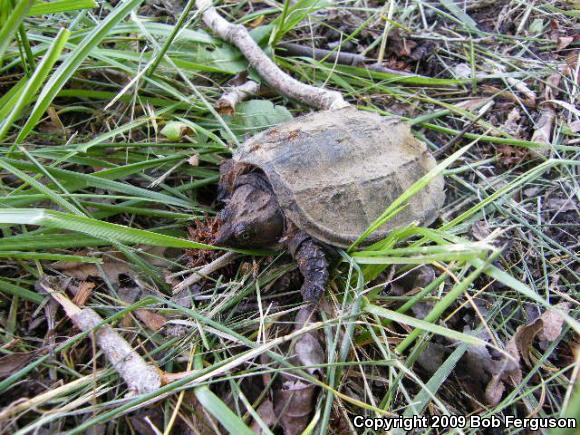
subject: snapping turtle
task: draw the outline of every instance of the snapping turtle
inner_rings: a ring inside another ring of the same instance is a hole
[[[301,291],[305,301],[317,304],[328,279],[328,266],[324,246],[347,247],[375,220],[381,215],[387,206],[417,180],[428,172],[436,163],[424,144],[413,137],[408,126],[399,120],[361,111],[349,107],[340,110],[317,112],[303,116],[254,136],[241,145],[232,158],[221,165],[218,197],[225,205],[220,214],[222,225],[216,237],[216,245],[240,248],[286,246],[297,262],[304,279]],[[366,240],[370,242],[383,238],[391,229],[417,221],[428,226],[434,219],[444,201],[443,179],[439,176],[409,201],[408,206]]]

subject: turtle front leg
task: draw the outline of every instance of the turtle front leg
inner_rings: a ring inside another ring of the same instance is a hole
[[[289,249],[292,255],[297,262],[300,271],[304,278],[304,280],[301,291],[304,301],[309,303],[312,308],[318,307],[321,295],[324,291],[329,278],[328,263],[324,250],[318,243],[303,232],[298,232],[288,240]]]

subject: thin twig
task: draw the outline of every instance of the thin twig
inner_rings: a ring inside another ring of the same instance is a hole
[[[357,66],[365,63],[369,60],[364,56],[359,54],[340,51],[340,52],[318,48],[304,46],[296,43],[282,42],[277,45],[276,49],[282,49],[284,54],[311,58],[318,61],[324,60],[333,63],[337,63],[343,65]]]
[[[234,261],[238,256],[238,254],[233,252],[227,252],[227,253],[218,258],[210,263],[204,266],[180,283],[176,285],[173,289],[173,294],[177,294],[187,287],[192,285],[216,271],[226,266]]]
[[[282,94],[316,108],[325,109],[338,109],[350,105],[343,98],[341,93],[305,84],[293,78],[281,70],[262,50],[251,37],[244,26],[232,24],[219,15],[211,0],[196,0],[196,6],[202,13],[203,20],[208,27],[221,38],[237,47],[243,54],[250,64],[271,87]]]
[[[261,85],[251,80],[246,81],[246,82],[236,86],[229,87],[227,91],[216,102],[214,107],[221,113],[233,113],[237,104],[258,93]]]
[[[47,279],[43,279],[38,285],[63,307],[67,315],[82,332],[92,331],[91,337],[120,376],[127,384],[131,392],[141,394],[156,391],[161,385],[161,374],[157,367],[149,364],[131,347],[124,338],[108,325],[102,325],[103,318],[90,308],[79,308],[62,292],[54,290]]]
[[[384,67],[383,65],[379,64],[363,55],[354,53],[344,52],[338,52],[331,50],[309,47],[294,43],[284,43],[278,43],[277,48],[283,49],[282,54],[287,55],[311,58],[318,61],[326,61],[342,65],[357,66],[369,69],[374,71],[406,76],[423,77],[416,74]]]

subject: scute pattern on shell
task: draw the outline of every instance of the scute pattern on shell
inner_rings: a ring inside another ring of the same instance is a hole
[[[385,210],[387,206],[417,180],[435,166],[436,162],[423,143],[414,138],[407,124],[393,118],[388,118],[351,108],[318,112],[299,117],[280,126],[269,129],[247,140],[234,155],[234,161],[258,166],[268,177],[287,218],[314,238],[331,245],[347,247]],[[410,200],[410,205],[372,235],[369,241],[379,240],[394,228],[416,221],[427,226],[435,219],[445,199],[442,177],[438,177]]]

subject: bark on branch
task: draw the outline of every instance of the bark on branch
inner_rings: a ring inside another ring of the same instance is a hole
[[[196,0],[196,6],[201,13],[204,23],[216,34],[224,40],[236,46],[242,53],[250,64],[271,87],[290,98],[300,101],[310,106],[321,109],[329,110],[342,108],[350,105],[343,98],[341,93],[312,86],[303,83],[293,78],[281,70],[262,50],[251,37],[244,26],[230,23],[217,12],[211,0]]]
[[[197,271],[193,273],[187,278],[173,288],[173,295],[177,294],[186,288],[192,285],[206,277],[216,271],[226,266],[234,261],[238,256],[238,254],[233,252],[228,252],[210,263],[206,265]]]
[[[240,85],[230,87],[218,100],[215,105],[215,108],[221,113],[232,114],[235,112],[235,108],[237,104],[258,93],[260,89],[260,85],[252,80],[248,80],[248,81]]]
[[[47,293],[63,307],[67,315],[82,332],[92,331],[91,337],[113,367],[127,384],[130,392],[138,394],[148,393],[157,390],[161,385],[161,372],[154,366],[147,363],[127,342],[124,338],[108,325],[102,325],[103,319],[93,310],[89,308],[81,308],[76,305],[62,292],[57,291],[52,288],[48,280],[44,278],[39,284],[40,288]]]

